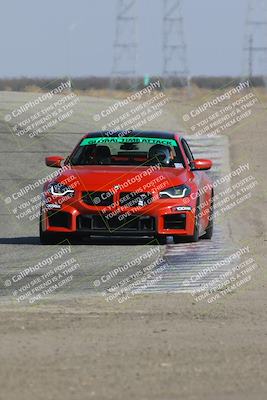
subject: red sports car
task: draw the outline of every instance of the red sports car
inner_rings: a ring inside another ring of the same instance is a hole
[[[195,159],[186,140],[178,134],[172,133],[148,131],[124,131],[112,132],[91,132],[81,139],[71,154],[65,160],[59,156],[46,157],[46,166],[61,168],[56,176],[46,182],[43,188],[40,222],[40,241],[44,244],[59,243],[63,238],[103,235],[156,237],[162,243],[168,236],[172,236],[175,243],[181,240],[196,241],[201,237],[210,239],[213,231],[213,189],[211,180],[204,171],[211,168],[212,162],[206,159]]]

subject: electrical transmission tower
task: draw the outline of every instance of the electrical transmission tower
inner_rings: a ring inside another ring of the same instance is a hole
[[[244,45],[243,49],[244,63],[244,75],[249,78],[258,77],[262,78],[266,87],[267,85],[267,0],[249,0],[246,20]]]
[[[187,64],[187,57],[186,55],[187,51],[184,37],[183,22],[182,9],[181,11],[182,0],[163,0],[163,75],[165,79],[165,86],[167,83],[171,85],[174,79],[179,79],[182,86],[190,86],[190,81],[189,72]]]
[[[137,0],[118,0],[117,7],[115,40],[113,48],[113,60],[111,85],[113,88],[117,85],[119,77],[129,78],[132,86],[136,83],[136,72],[137,50]]]

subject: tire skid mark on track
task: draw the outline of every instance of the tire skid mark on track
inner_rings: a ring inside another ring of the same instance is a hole
[[[191,276],[199,273],[205,268],[213,266],[217,262],[225,258],[234,252],[229,239],[229,233],[226,226],[217,225],[217,221],[215,220],[214,234],[212,240],[201,240],[196,243],[167,244],[164,257],[167,265],[166,269],[161,273],[162,279],[154,285],[150,286],[149,282],[155,278],[148,279],[147,286],[144,291],[149,293],[172,292],[190,292],[192,289],[200,287],[209,281],[216,278],[231,268],[233,265],[228,265],[208,274],[208,276],[197,281],[197,284],[189,280]],[[230,166],[228,140],[226,137],[218,136],[212,139],[208,138],[197,138],[188,136],[186,138],[194,154],[195,158],[202,157],[213,159],[215,154],[216,161],[213,169],[209,172],[213,180],[217,179],[230,172]],[[199,151],[200,147],[205,147],[206,151]],[[220,158],[217,157],[218,149],[220,153]],[[185,286],[185,281],[189,281]]]

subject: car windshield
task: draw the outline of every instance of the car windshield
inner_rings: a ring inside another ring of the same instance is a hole
[[[183,159],[179,147],[174,139],[168,139],[148,137],[140,137],[136,136],[132,137],[121,137],[89,137],[82,140],[70,159],[70,164],[75,165],[122,165],[126,166],[133,165],[159,165],[163,167],[183,167]]]

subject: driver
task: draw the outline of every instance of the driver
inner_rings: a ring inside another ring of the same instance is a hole
[[[177,157],[176,153],[173,147],[158,144],[153,146],[152,146],[149,151],[148,157],[150,162],[155,163],[159,162],[161,164],[177,168],[183,168],[183,164],[181,160]]]
[[[175,157],[170,147],[159,144],[152,146],[149,150],[149,152],[148,157],[150,161],[155,163],[159,162],[160,164],[169,165],[173,165],[173,161]]]

